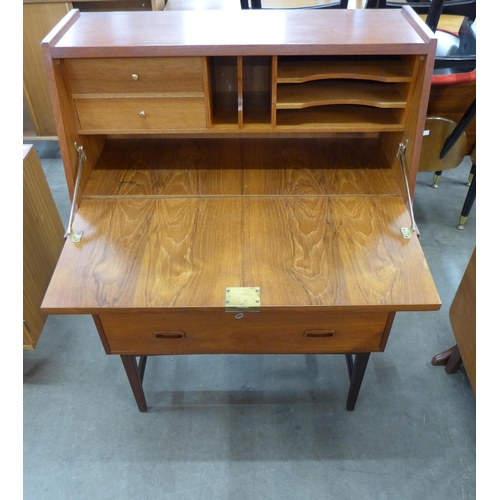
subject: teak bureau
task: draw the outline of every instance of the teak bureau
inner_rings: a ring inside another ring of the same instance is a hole
[[[398,10],[212,11],[105,13],[70,12],[44,40],[43,49],[63,160],[73,207],[68,237],[41,308],[52,314],[92,314],[106,353],[120,355],[140,411],[147,409],[142,383],[147,356],[172,354],[345,353],[350,381],[346,409],[353,410],[370,353],[384,351],[396,311],[439,310],[440,301],[416,234],[410,200],[415,184],[436,44],[433,34],[410,8]]]

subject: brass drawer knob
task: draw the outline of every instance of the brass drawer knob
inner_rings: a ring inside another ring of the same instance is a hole
[[[143,118],[147,115],[146,114],[144,111],[140,111],[142,112],[139,112],[139,116]]]
[[[136,74],[132,74],[131,76],[134,81],[137,81],[139,78],[140,77]]]

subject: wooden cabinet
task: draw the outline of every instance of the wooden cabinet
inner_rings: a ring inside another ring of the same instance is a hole
[[[41,165],[33,145],[23,145],[23,300],[23,347],[30,350],[35,349],[46,320],[46,314],[40,308],[44,296],[64,243],[64,229]]]
[[[474,393],[476,395],[476,247],[473,252],[451,305],[449,313],[450,321],[460,355],[464,365]]]
[[[78,243],[68,238],[43,303],[43,310],[57,314],[92,314],[106,353],[121,356],[140,410],[146,409],[141,372],[134,358],[155,354],[335,353],[347,355],[351,376],[347,408],[353,410],[369,354],[384,351],[396,312],[438,310],[440,301],[414,228],[410,201],[417,172],[436,43],[432,33],[411,9],[381,11],[226,11],[98,14],[72,11],[43,44],[67,181],[77,209],[73,227],[83,235]],[[127,30],[112,31],[109,26],[127,26]],[[378,27],[391,25],[390,33]]]
[[[77,7],[82,11],[119,10],[163,10],[166,0],[85,0],[77,2],[70,2],[58,0],[23,0],[23,96],[24,100],[23,135],[25,140],[42,139],[57,139],[57,134],[43,60],[41,45],[42,40],[73,7]]]

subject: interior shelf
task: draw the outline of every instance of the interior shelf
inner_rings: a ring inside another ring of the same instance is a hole
[[[368,106],[348,105],[330,105],[326,106],[319,106],[302,109],[281,109],[276,111],[276,126],[291,129],[297,128],[316,129],[326,129],[335,131],[376,132],[384,132],[399,131],[404,129],[397,114],[394,109],[382,109]]]
[[[349,58],[321,57],[310,58],[290,57],[279,57],[277,83],[303,83],[309,81],[325,79],[354,79],[371,80],[383,82],[410,82],[412,77],[409,66],[403,59],[396,57],[363,57]]]
[[[405,108],[406,100],[402,95],[397,84],[391,84],[372,82],[341,80],[320,80],[302,84],[286,84],[278,85],[276,109],[296,109],[329,104],[357,104],[385,108]]]

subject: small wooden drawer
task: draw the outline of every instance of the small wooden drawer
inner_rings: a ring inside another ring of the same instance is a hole
[[[66,59],[64,63],[71,89],[72,95],[79,94],[147,93],[186,92],[203,92],[203,57],[165,57],[163,58],[116,58]]]
[[[101,132],[99,133],[161,131],[167,129],[175,130],[198,129],[206,129],[206,111],[204,97],[171,97],[169,98],[106,98],[76,99],[75,103],[82,132]]]
[[[388,313],[336,313],[320,311],[268,311],[239,313],[210,310],[181,312],[175,311],[156,314],[101,314],[100,318],[111,354],[244,354],[267,353],[331,353],[377,351],[383,350],[382,343],[388,319]]]

